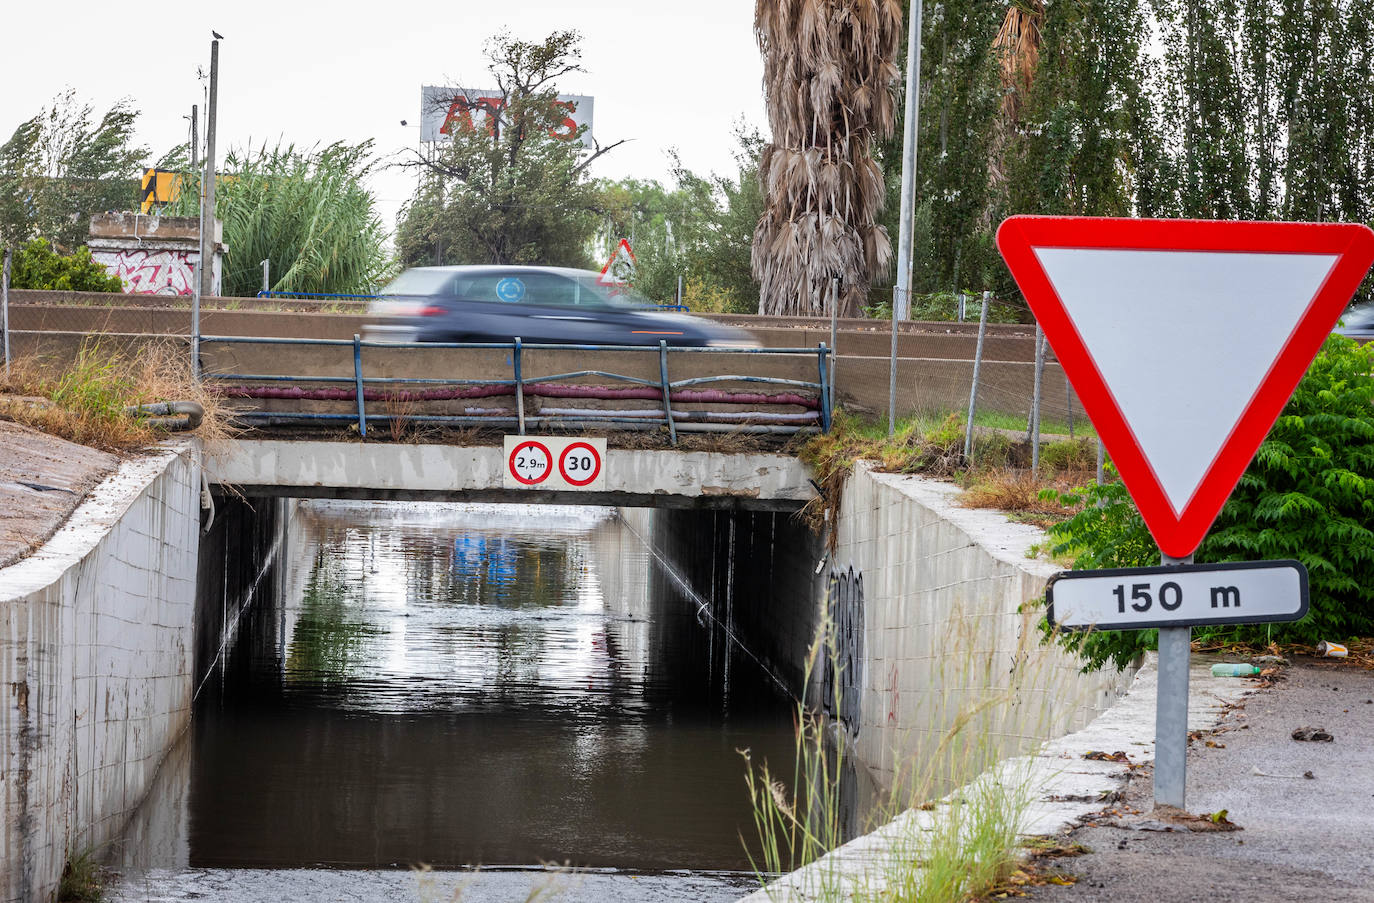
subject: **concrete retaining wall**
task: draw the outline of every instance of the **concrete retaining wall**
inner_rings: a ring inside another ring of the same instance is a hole
[[[685,580],[710,611],[712,625],[725,626],[756,660],[795,695],[803,693],[807,653],[819,623],[822,579],[814,571],[823,554],[820,541],[794,515],[775,512],[708,511],[621,508],[621,517],[652,548],[661,561]]]
[[[133,809],[143,797],[170,743],[186,726],[191,716],[195,587],[200,519],[200,460],[194,445],[185,444],[128,462],[95,489],[53,538],[31,557],[0,572],[0,839],[0,900],[24,903],[51,898],[70,850],[97,849],[117,839]]]
[[[1009,522],[1000,513],[957,506],[955,485],[916,477],[877,473],[861,463],[845,488],[838,520],[837,566],[863,575],[861,666],[854,680],[858,693],[857,753],[884,786],[937,744],[958,712],[1007,688],[1016,687],[1016,705],[995,707],[996,715],[974,726],[1002,756],[1023,752],[1034,743],[1083,727],[1123,692],[1131,676],[1114,673],[1080,674],[1077,659],[1039,643],[1038,611],[1018,612],[1023,603],[1041,596],[1046,581],[1058,568],[1026,553],[1045,536],[1038,528]]]

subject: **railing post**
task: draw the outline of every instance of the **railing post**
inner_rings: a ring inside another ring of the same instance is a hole
[[[1031,424],[1032,462],[1032,478],[1038,476],[1041,429],[1042,385],[1045,360],[1045,346],[1046,340],[1042,329],[1037,321],[1036,329],[1035,362]]]
[[[827,433],[830,431],[832,418],[833,376],[828,367],[829,350],[824,342],[820,342],[818,350],[818,358],[822,430]]]
[[[12,251],[8,246],[4,252],[3,272],[0,276],[0,331],[3,335],[4,372],[6,381],[9,380],[11,363],[9,325],[9,291],[12,261]]]
[[[520,337],[515,337],[513,348],[513,367],[516,390],[516,396],[518,427],[518,433],[522,436],[526,434],[525,415],[525,408],[523,390],[522,363],[522,341]]]
[[[839,299],[839,279],[832,276],[831,285],[830,324],[831,328],[830,343],[832,354],[830,369],[830,388],[828,401],[832,413],[834,408],[835,375],[837,367],[837,362],[834,355],[837,354],[837,315]]]
[[[367,425],[366,420],[364,387],[361,363],[361,341],[359,333],[353,336],[353,354],[356,398],[357,402],[359,432],[361,438],[366,438]]]
[[[982,301],[978,335],[974,359],[972,381],[968,411],[964,449],[964,457],[968,463],[972,464],[974,418],[984,340],[991,292],[984,291]]]
[[[671,404],[667,365],[667,340],[660,340],[660,380],[665,416],[669,431],[671,444],[677,446],[677,437]]]
[[[899,286],[893,285],[893,306],[889,384],[889,412],[888,437],[895,435],[897,370],[898,350],[898,324]]]

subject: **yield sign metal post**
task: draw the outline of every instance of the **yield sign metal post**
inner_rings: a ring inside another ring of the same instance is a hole
[[[1158,672],[1155,753],[1153,784],[1155,804],[1185,809],[1187,736],[1191,627],[1160,627],[1158,642]],[[1164,555],[1161,562],[1165,565],[1191,564],[1194,557],[1174,558]]]

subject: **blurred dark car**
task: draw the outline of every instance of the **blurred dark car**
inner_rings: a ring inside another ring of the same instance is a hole
[[[1353,308],[1345,313],[1342,317],[1342,324],[1336,328],[1335,332],[1349,337],[1361,342],[1374,341],[1374,304],[1369,304],[1364,306]]]
[[[381,291],[379,299],[369,306],[368,314],[380,318],[365,329],[367,339],[403,342],[508,342],[518,335],[525,343],[656,345],[665,340],[671,345],[707,347],[757,347],[757,342],[743,331],[698,318],[656,310],[651,302],[626,287],[603,285],[597,272],[563,268],[485,265],[412,268]]]

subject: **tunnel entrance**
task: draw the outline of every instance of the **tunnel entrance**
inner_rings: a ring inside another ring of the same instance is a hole
[[[264,500],[266,536],[281,533],[270,579],[257,575],[257,592],[200,692],[186,749],[170,756],[163,783],[137,821],[129,863],[162,868],[396,868],[529,867],[548,862],[645,872],[679,870],[748,874],[750,858],[739,838],[754,836],[741,750],[784,766],[792,761],[794,700],[805,690],[788,648],[814,630],[811,548],[798,545],[787,515],[572,507],[313,500],[287,506]],[[264,553],[269,542],[243,547],[244,526],[226,514],[222,534],[246,555]],[[207,575],[228,584],[234,558]],[[225,620],[218,608],[203,603],[211,619]]]

